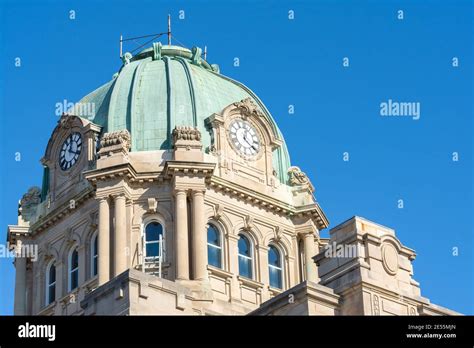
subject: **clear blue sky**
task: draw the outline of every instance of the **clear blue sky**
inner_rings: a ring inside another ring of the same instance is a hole
[[[473,300],[473,121],[473,54],[472,1],[295,1],[289,2],[223,1],[10,1],[0,0],[0,20],[0,150],[2,169],[0,173],[0,242],[5,243],[6,225],[16,223],[18,201],[30,186],[41,184],[42,167],[39,163],[56,122],[55,104],[64,100],[75,101],[109,80],[120,67],[118,40],[121,33],[129,37],[166,31],[166,14],[172,14],[174,35],[187,47],[208,45],[208,61],[221,65],[221,72],[246,84],[260,96],[280,126],[289,148],[292,163],[301,167],[311,178],[316,188],[316,196],[333,226],[356,214],[395,229],[403,244],[418,251],[414,265],[414,278],[421,283],[422,294],[435,303],[465,313],[474,313]],[[14,272],[10,259],[0,259],[0,314],[12,314]],[[379,104],[389,100],[421,103],[421,119],[380,117]],[[452,67],[452,57],[459,57],[459,67]],[[452,152],[459,152],[459,162],[452,162]],[[349,57],[349,68],[342,67],[343,57]],[[179,10],[185,10],[185,20],[178,20]],[[288,10],[294,10],[295,20],[288,20]],[[15,57],[21,57],[21,68],[15,67]],[[233,67],[234,57],[240,58],[240,67]],[[404,209],[397,208],[398,199],[404,199]],[[75,10],[75,20],[68,19],[70,9]],[[15,162],[15,152],[21,152],[21,162]],[[348,152],[351,160],[343,162],[343,152]],[[397,19],[397,12],[404,10],[404,20]],[[295,106],[295,114],[288,114],[289,104]],[[459,247],[459,256],[453,256],[452,247]]]

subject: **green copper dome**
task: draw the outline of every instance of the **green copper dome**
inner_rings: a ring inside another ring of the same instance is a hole
[[[287,182],[287,170],[290,166],[289,155],[281,133],[266,107],[250,89],[238,82],[220,74],[217,65],[210,65],[201,58],[201,51],[198,47],[191,50],[176,46],[163,46],[159,43],[154,43],[153,47],[146,49],[134,56],[127,52],[122,59],[124,64],[112,80],[83,98],[78,104],[89,103],[94,106],[92,115],[88,115],[87,119],[103,127],[104,133],[127,129],[131,135],[132,151],[162,150],[171,149],[171,133],[175,126],[195,126],[201,132],[204,149],[211,145],[211,135],[205,124],[205,120],[214,113],[218,113],[230,104],[251,97],[271,122],[284,145],[274,152],[274,168],[277,172],[281,182]]]

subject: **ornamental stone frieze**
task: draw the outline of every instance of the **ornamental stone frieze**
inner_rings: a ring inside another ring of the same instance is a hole
[[[203,161],[202,145],[201,140],[201,133],[197,128],[189,126],[176,126],[172,131],[174,153],[173,156],[174,160],[181,161]]]
[[[176,126],[173,131],[172,136],[173,134],[173,141],[176,146],[177,142],[181,140],[186,141],[195,141],[200,142],[201,140],[201,134],[197,128],[188,126]]]
[[[131,147],[131,140],[130,133],[126,130],[122,130],[118,131],[109,133],[105,133],[102,138],[100,144],[101,147],[99,152],[99,156],[105,154],[109,154],[117,152],[126,152],[128,153]]]

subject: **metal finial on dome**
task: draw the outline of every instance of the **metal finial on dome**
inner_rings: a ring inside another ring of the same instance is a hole
[[[160,60],[162,56],[161,52],[162,48],[162,46],[161,42],[154,42],[153,45],[153,60]]]
[[[123,46],[123,36],[121,33],[120,38],[120,58],[122,58]]]
[[[137,43],[139,42],[135,41],[135,40],[139,39],[152,38],[140,45],[131,51],[130,53],[134,55],[136,51],[147,45],[148,45],[156,39],[163,35],[167,34],[168,38],[168,45],[171,46],[171,16],[172,15],[168,14],[168,27],[167,32],[163,32],[156,34],[147,35],[135,37],[125,38],[124,39],[122,33],[120,36],[120,54],[119,56],[122,61],[124,60],[123,53],[123,43],[127,41],[133,41]],[[156,54],[157,47],[154,47],[154,50]],[[157,56],[155,53],[155,57]]]
[[[168,33],[167,31],[168,39],[168,45],[172,46],[171,45],[171,17],[169,13],[168,16]]]

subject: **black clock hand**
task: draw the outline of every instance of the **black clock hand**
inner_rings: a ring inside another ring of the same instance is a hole
[[[252,137],[250,133],[250,132],[247,131],[245,134],[245,140],[249,146],[255,150],[256,152],[257,150],[255,146],[256,145],[251,144],[247,139],[248,138],[247,135],[250,135],[251,140],[252,138]]]
[[[247,140],[245,136],[243,137],[243,141],[245,141],[248,145],[252,147],[252,146]]]

